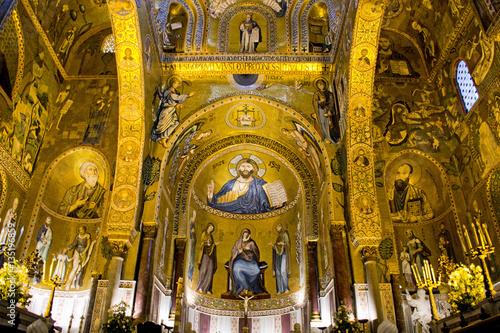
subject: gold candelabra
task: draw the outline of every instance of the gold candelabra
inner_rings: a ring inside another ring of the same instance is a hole
[[[424,265],[422,268],[422,272],[423,276],[420,276],[419,270],[415,263],[411,265],[414,276],[417,283],[417,288],[427,289],[429,293],[432,315],[434,322],[439,320],[439,318],[435,301],[433,294],[433,289],[441,285],[441,276],[438,277],[440,278],[436,281],[434,270],[432,266],[428,260],[423,260]]]
[[[56,276],[50,278],[50,281],[52,285],[52,288],[50,296],[48,305],[47,306],[46,312],[44,317],[47,318],[51,318],[51,312],[53,304],[53,302],[55,294],[55,289],[60,286],[62,285],[60,278],[56,275]]]
[[[473,247],[469,234],[465,225],[463,225],[464,235],[468,247],[468,251],[466,251],[466,255],[471,257],[472,259],[479,258],[481,265],[483,277],[485,288],[486,297],[491,298],[495,293],[492,281],[489,272],[486,260],[489,254],[493,253],[495,248],[492,243],[487,227],[485,223],[475,223],[471,223],[473,231],[472,235],[477,246]]]

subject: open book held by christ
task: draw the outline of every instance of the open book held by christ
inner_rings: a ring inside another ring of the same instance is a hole
[[[271,207],[275,207],[280,206],[284,203],[288,201],[287,195],[283,184],[281,180],[276,180],[274,181],[266,184],[262,186],[269,200],[270,204]]]

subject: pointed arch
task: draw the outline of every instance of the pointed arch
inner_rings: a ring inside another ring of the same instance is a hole
[[[167,23],[168,14],[170,9],[171,2],[176,2],[180,4],[186,11],[188,15],[188,26],[186,30],[185,48],[187,52],[191,52],[193,45],[193,40],[192,42],[193,36],[194,16],[190,6],[183,0],[169,0],[162,2],[158,14],[156,18],[156,29],[160,35]]]

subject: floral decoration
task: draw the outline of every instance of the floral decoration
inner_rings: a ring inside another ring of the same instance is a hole
[[[466,311],[473,307],[485,297],[484,283],[482,270],[480,266],[473,265],[467,266],[462,264],[452,272],[449,278],[448,284],[450,288],[450,291],[448,295],[450,306],[451,304],[452,313],[457,313]]]
[[[126,314],[128,306],[125,302],[121,301],[120,303],[113,306],[108,310],[108,316],[106,321],[101,328],[104,333],[133,333],[133,320],[131,316],[127,316]]]
[[[13,262],[6,262],[0,270],[0,298],[10,304],[17,304],[22,307],[29,305],[30,299],[32,297],[29,293],[29,285],[28,268],[15,259]]]

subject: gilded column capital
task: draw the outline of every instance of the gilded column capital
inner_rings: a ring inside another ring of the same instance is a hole
[[[363,263],[365,263],[369,261],[375,261],[377,256],[377,251],[378,247],[376,246],[363,246],[360,251]]]
[[[342,237],[343,232],[345,229],[345,222],[334,222],[332,221],[330,225],[330,232],[331,236],[336,238],[341,237]]]
[[[124,260],[128,252],[130,245],[128,242],[122,241],[110,241],[112,250],[113,257],[122,257]]]
[[[142,230],[144,238],[152,238],[154,239],[156,237],[158,229],[157,223],[155,222],[143,222],[142,226]]]
[[[182,251],[183,252],[185,248],[186,242],[186,238],[184,237],[177,237],[175,240],[175,244],[178,251]]]

